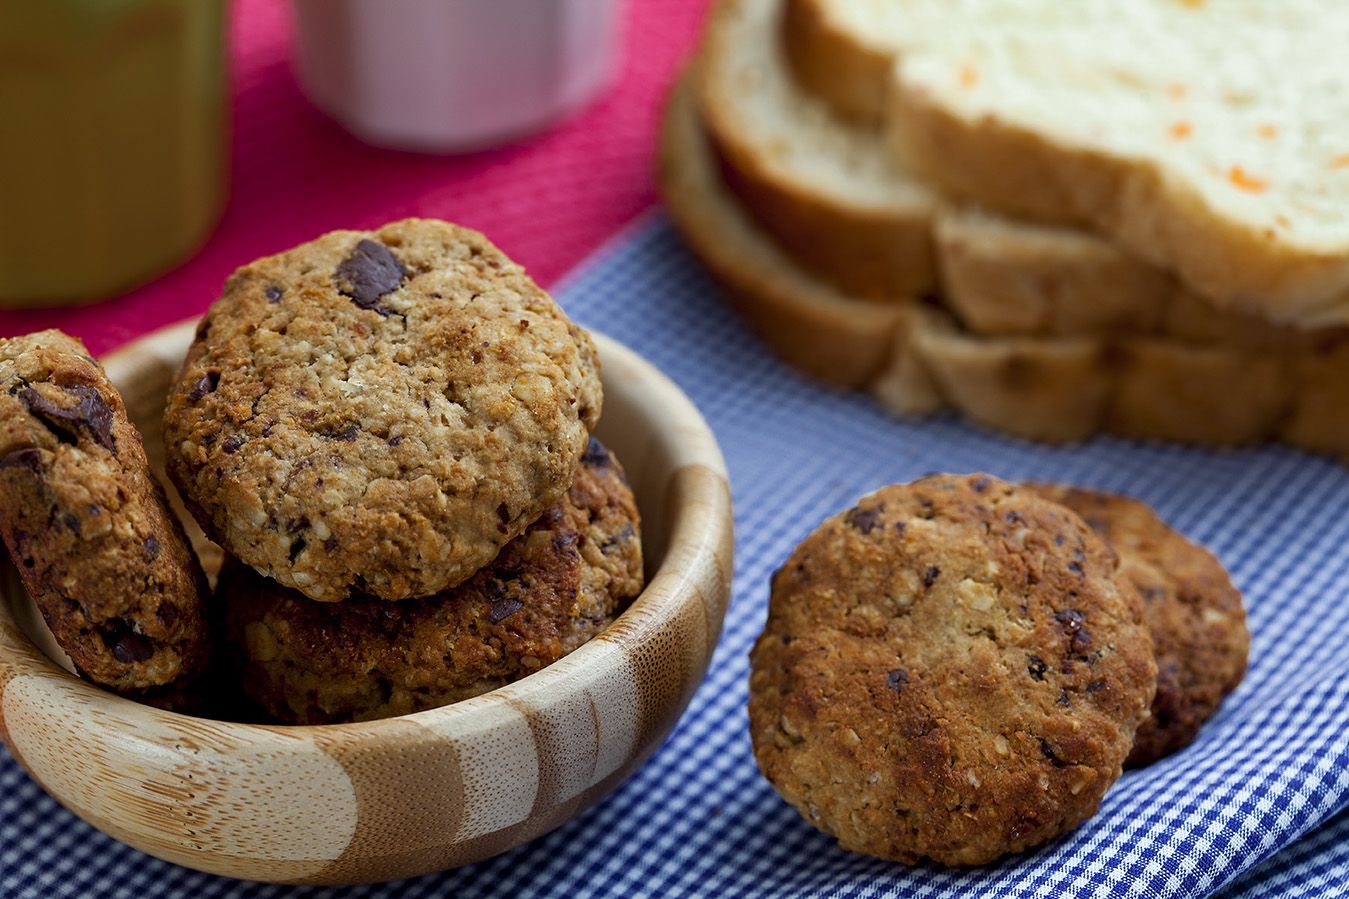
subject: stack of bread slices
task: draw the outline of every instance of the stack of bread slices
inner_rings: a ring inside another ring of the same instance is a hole
[[[1349,44],[1349,17],[1329,0],[1128,0],[1074,3],[1043,0],[714,0],[698,53],[669,97],[661,138],[660,181],[669,212],[685,239],[723,284],[742,317],[788,362],[829,383],[869,390],[891,409],[911,415],[951,407],[988,426],[1035,439],[1063,442],[1099,432],[1218,445],[1277,440],[1349,458],[1349,206],[1336,204],[1349,195],[1349,76],[1333,62]]]

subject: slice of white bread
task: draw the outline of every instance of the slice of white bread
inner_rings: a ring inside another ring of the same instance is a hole
[[[725,179],[744,204],[802,266],[852,294],[875,299],[906,299],[935,286],[930,227],[939,202],[934,192],[897,165],[878,128],[850,126],[838,120],[824,104],[797,88],[783,57],[779,39],[783,0],[716,0],[707,17],[699,57],[697,93],[701,115],[723,163]]]
[[[1167,337],[982,337],[966,333],[943,311],[920,305],[880,305],[851,298],[797,268],[742,208],[720,180],[714,154],[699,121],[687,77],[672,93],[664,117],[660,149],[659,183],[670,216],[691,247],[728,290],[733,303],[758,334],[786,361],[833,383],[868,388],[887,406],[901,413],[924,412],[948,404],[987,426],[1034,439],[1063,441],[1105,431],[1131,436],[1219,444],[1249,443],[1278,436],[1311,450],[1349,456],[1349,419],[1339,413],[1349,402],[1349,340],[1342,335],[1298,339],[1295,347],[1212,344]]]
[[[663,119],[658,160],[658,180],[667,210],[689,245],[723,286],[736,309],[754,331],[790,364],[826,382],[845,387],[865,387],[887,363],[898,332],[909,327],[913,314],[912,303],[863,303],[802,271],[746,215],[722,181],[714,153],[700,124],[691,74],[686,74],[670,95]]]
[[[1223,308],[1234,308],[1307,329],[1349,322],[1349,70],[1349,6],[1337,0],[982,0],[790,0],[786,46],[800,78],[845,113],[888,124],[905,163],[948,195],[1022,218],[1093,228],[1138,257],[1178,275],[1188,287]],[[884,73],[886,56],[893,60],[888,85]]]

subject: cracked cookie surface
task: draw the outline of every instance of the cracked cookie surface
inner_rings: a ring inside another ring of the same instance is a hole
[[[825,522],[801,543],[773,578],[768,622],[751,655],[750,724],[756,759],[767,779],[811,823],[836,837],[843,848],[909,863],[978,864],[1043,843],[1088,819],[1120,772],[1154,692],[1155,665],[1138,595],[1117,575],[1117,558],[1076,514],[989,476],[938,476],[882,489]]]
[[[434,220],[406,220],[372,232],[340,231],[244,267],[232,276],[202,323],[169,400],[164,426],[169,472],[206,532],[236,558],[316,600],[336,601],[356,592],[392,600],[429,595],[466,580],[563,494],[601,409],[598,364],[590,338],[525,273],[479,233]]]
[[[1158,670],[1157,689],[1149,717],[1139,728],[1126,766],[1145,766],[1190,744],[1203,725],[1244,678],[1250,640],[1240,593],[1233,585],[1222,563],[1208,550],[1192,542],[1164,522],[1145,504],[1127,496],[1060,485],[1030,484],[1029,489],[1078,513],[1121,557],[1121,574],[1135,586],[1143,601],[1146,621],[1152,634]]]
[[[341,603],[317,603],[263,578],[237,562],[227,563],[218,587],[246,694],[273,718],[284,723],[313,724],[372,719],[410,713],[479,695],[553,663],[603,630],[643,586],[639,515],[619,463],[593,437],[568,492],[472,579],[445,593],[431,598],[398,602],[353,598]]]
[[[206,669],[210,648],[204,575],[148,466],[141,438],[129,420],[121,397],[79,341],[55,330],[0,340],[0,530],[18,572],[57,642],[85,677],[123,693],[143,693],[148,701],[168,685],[186,681]]]

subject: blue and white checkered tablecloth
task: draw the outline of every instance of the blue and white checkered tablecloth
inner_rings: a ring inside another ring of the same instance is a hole
[[[61,809],[0,750],[0,896],[249,897],[350,895],[375,897],[595,895],[704,896],[1203,896],[1221,892],[1242,897],[1349,895],[1349,474],[1331,462],[1281,448],[1212,452],[1107,439],[1054,449],[997,436],[954,419],[896,422],[863,397],[833,393],[795,375],[769,356],[724,308],[714,287],[661,220],[653,217],[612,245],[562,287],[560,298],[577,319],[627,343],[672,376],[700,407],[721,441],[732,475],[739,538],[733,602],[711,673],[671,738],[646,766],[606,801],[557,831],[499,858],[424,879],[339,891],[249,884],[193,873],[123,847]],[[1246,681],[1190,748],[1145,770],[1128,773],[1108,794],[1098,816],[1052,846],[978,870],[911,869],[842,852],[779,799],[754,768],[746,726],[747,653],[764,620],[769,574],[817,522],[874,488],[934,471],[989,471],[1004,477],[1060,480],[1127,492],[1149,500],[1163,516],[1219,553],[1245,595],[1254,642]]]

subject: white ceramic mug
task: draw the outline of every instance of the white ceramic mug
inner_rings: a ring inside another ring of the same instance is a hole
[[[621,0],[295,0],[298,74],[303,88],[313,103],[364,141],[382,146],[429,151],[463,151],[483,148],[535,131],[572,112],[594,96],[615,71]]]

